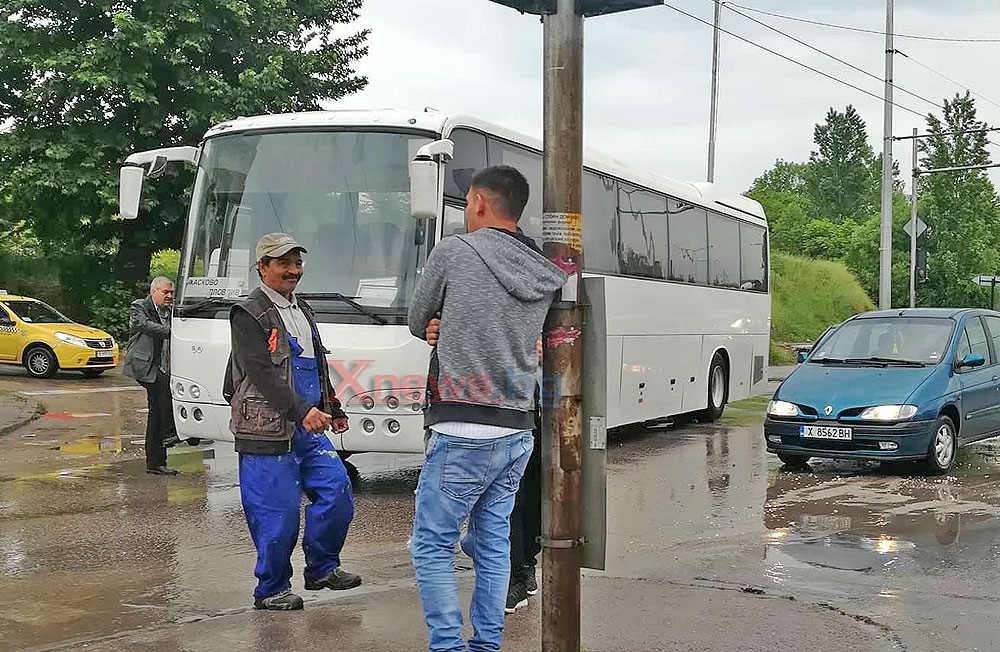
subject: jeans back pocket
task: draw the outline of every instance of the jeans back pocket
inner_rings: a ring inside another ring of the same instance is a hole
[[[457,499],[463,499],[473,495],[481,494],[486,489],[486,483],[496,449],[496,441],[468,442],[444,441],[445,455],[441,478],[441,488],[444,492]]]

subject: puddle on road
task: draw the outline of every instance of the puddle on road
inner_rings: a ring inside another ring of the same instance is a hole
[[[869,595],[874,585],[903,577],[952,569],[974,575],[994,566],[1000,552],[996,543],[1000,529],[1000,444],[989,443],[963,449],[955,470],[949,476],[927,476],[914,464],[880,465],[876,463],[814,459],[809,471],[791,471],[772,460],[764,508],[765,544],[764,575],[773,582],[788,588],[803,587],[845,595]],[[858,575],[872,575],[871,580],[861,580]]]

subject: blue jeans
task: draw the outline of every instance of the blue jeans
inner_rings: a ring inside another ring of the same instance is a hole
[[[530,430],[495,439],[478,440],[433,433],[417,487],[413,534],[410,544],[426,622],[429,630],[429,651],[434,652],[475,652],[500,650],[510,570],[510,518],[518,486],[533,449],[533,438]],[[466,645],[461,636],[463,621],[454,569],[455,546],[459,537],[461,524],[467,517],[470,523],[461,547],[473,560],[476,578],[470,609],[473,636]]]

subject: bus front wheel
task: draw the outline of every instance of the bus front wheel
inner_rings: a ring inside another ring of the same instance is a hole
[[[728,400],[729,380],[728,367],[722,353],[716,353],[713,357],[709,370],[708,383],[708,403],[707,408],[698,414],[699,421],[706,422],[715,422],[721,418]]]

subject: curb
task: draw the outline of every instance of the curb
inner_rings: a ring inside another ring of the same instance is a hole
[[[44,407],[42,404],[38,403],[35,410],[27,417],[5,425],[0,425],[0,437],[5,436],[31,423],[41,417],[43,412],[40,408]],[[28,401],[23,402],[28,403]]]

